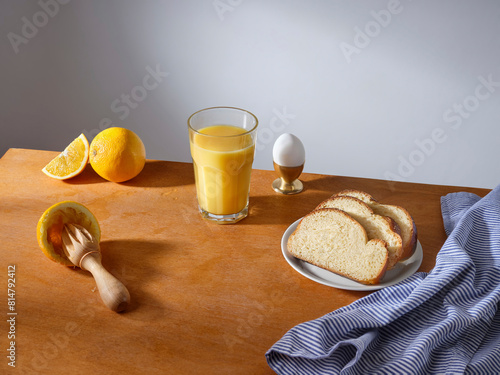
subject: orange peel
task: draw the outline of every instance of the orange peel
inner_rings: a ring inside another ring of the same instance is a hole
[[[72,262],[67,258],[63,250],[62,239],[62,233],[64,224],[69,223],[77,224],[81,225],[90,232],[99,243],[101,234],[99,225],[97,220],[90,210],[83,205],[73,201],[62,201],[50,207],[43,213],[38,222],[37,227],[37,241],[42,251],[47,257],[53,261],[66,266],[74,266]]]

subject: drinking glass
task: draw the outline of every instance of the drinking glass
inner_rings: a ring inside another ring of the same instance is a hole
[[[229,107],[214,107],[201,110],[191,115],[188,120],[188,124],[191,154],[193,161],[198,204],[202,217],[220,223],[234,223],[246,217],[248,213],[249,194],[252,165],[254,159],[256,135],[258,120],[251,112],[242,109]]]

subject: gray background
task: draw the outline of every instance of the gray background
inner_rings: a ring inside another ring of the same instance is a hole
[[[272,144],[281,133],[290,132],[302,139],[306,149],[306,172],[442,184],[494,188],[499,181],[500,59],[500,1],[451,0],[351,1],[194,0],[162,1],[43,0],[39,1],[0,0],[0,127],[0,156],[10,147],[61,150],[82,132],[91,140],[94,135],[111,124],[130,128],[138,133],[145,143],[148,158],[177,161],[190,161],[186,123],[190,114],[201,108],[220,105],[242,107],[255,113],[260,121],[255,168],[272,169]]]

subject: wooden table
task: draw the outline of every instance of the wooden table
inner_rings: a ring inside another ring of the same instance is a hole
[[[270,186],[276,176],[273,171],[253,170],[249,217],[234,225],[218,225],[202,220],[197,210],[192,164],[149,160],[139,176],[129,182],[117,184],[102,180],[89,165],[82,174],[66,182],[55,180],[44,175],[40,169],[58,153],[45,151],[10,149],[0,160],[1,291],[1,303],[4,319],[9,318],[7,287],[9,265],[15,265],[15,332],[16,368],[14,374],[271,374],[264,353],[291,328],[299,323],[316,318],[365,296],[367,292],[344,291],[318,284],[297,273],[283,258],[280,246],[281,237],[288,226],[335,192],[348,188],[367,191],[380,201],[405,206],[414,217],[424,254],[420,271],[429,271],[434,265],[436,255],[445,239],[440,209],[440,196],[457,191],[469,191],[484,197],[490,190],[407,183],[390,183],[386,181],[305,173],[301,177],[306,190],[295,196],[278,195]],[[64,200],[74,200],[87,206],[99,220],[102,232],[101,246],[104,266],[128,287],[132,301],[129,310],[120,314],[111,312],[102,303],[90,273],[58,265],[46,258],[38,247],[35,228],[41,215],[50,205]],[[4,356],[10,346],[9,327],[4,321],[0,341],[3,352],[0,373],[9,373],[8,359]]]

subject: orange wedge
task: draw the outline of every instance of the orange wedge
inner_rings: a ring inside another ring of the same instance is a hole
[[[87,164],[89,159],[89,143],[84,134],[82,134],[69,144],[64,151],[47,164],[42,170],[47,175],[50,177],[61,180],[65,180],[73,177],[81,173]]]
[[[41,249],[46,256],[53,261],[68,266],[73,266],[73,262],[69,261],[64,252],[62,245],[62,233],[64,224],[69,223],[77,224],[81,225],[89,231],[99,243],[101,234],[99,225],[96,218],[86,207],[79,203],[72,201],[63,201],[48,208],[39,219],[37,227],[37,237],[38,243]]]

